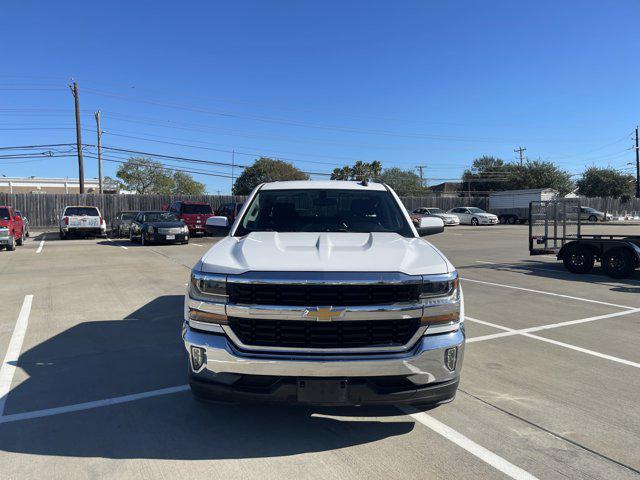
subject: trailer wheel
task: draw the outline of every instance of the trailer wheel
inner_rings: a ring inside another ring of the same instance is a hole
[[[601,262],[603,269],[608,276],[615,278],[625,278],[629,276],[634,269],[634,258],[627,248],[614,248],[602,254]]]
[[[511,225],[515,224],[517,220],[517,217],[513,216],[509,216],[507,219],[507,223]]]
[[[499,217],[499,221],[501,224],[505,224],[507,222],[507,218],[503,215],[500,215]]]
[[[563,256],[563,262],[566,269],[572,273],[581,274],[589,273],[593,269],[594,263],[594,256],[592,251],[590,248],[583,245],[574,244],[566,246]]]

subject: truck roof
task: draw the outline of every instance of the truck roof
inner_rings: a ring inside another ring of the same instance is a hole
[[[323,181],[314,181],[305,180],[301,181],[281,181],[266,183],[262,185],[261,190],[278,190],[301,189],[334,189],[363,190],[384,191],[387,189],[383,184],[371,182],[365,186],[361,182],[353,181],[339,181],[335,180]]]

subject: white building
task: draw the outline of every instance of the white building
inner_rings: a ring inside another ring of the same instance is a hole
[[[59,194],[64,193],[75,194],[79,193],[79,180],[76,178],[42,178],[33,176],[24,178],[16,177],[3,177],[0,177],[0,192],[5,193],[32,193],[34,194],[55,193]],[[99,183],[97,178],[85,179],[84,185],[85,189],[85,193],[94,194],[99,193]],[[114,194],[123,193],[116,182],[111,181],[105,182],[103,179],[103,193],[108,194]]]

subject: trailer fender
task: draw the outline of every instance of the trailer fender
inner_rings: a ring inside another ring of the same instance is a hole
[[[600,253],[595,246],[588,243],[583,242],[579,240],[575,240],[566,243],[561,247],[557,254],[556,258],[559,260],[563,260],[563,255],[567,248],[572,245],[576,244],[580,244],[585,247],[591,249],[594,255],[599,257]]]

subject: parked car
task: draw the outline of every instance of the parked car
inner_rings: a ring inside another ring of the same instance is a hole
[[[62,213],[59,224],[59,235],[63,241],[71,236],[93,236],[106,237],[106,224],[98,208],[93,206],[66,206]]]
[[[162,211],[141,211],[136,215],[132,221],[129,234],[131,242],[135,243],[139,242],[143,245],[154,243],[176,243],[187,244],[189,240],[189,230],[187,226],[174,212]]]
[[[590,222],[607,221],[613,220],[613,215],[599,211],[593,208],[581,206],[580,209],[580,220],[586,220]],[[572,216],[571,214],[569,218],[576,219],[577,216],[574,211]]]
[[[232,224],[235,220],[244,203],[232,202],[230,203],[226,203],[221,205],[217,208],[215,212],[215,216],[222,216],[227,217],[229,224]]]
[[[9,206],[0,206],[0,248],[5,248],[10,251],[15,250],[15,247],[23,245],[25,237],[22,218]]]
[[[476,226],[481,225],[494,225],[499,222],[498,217],[479,208],[475,207],[458,207],[450,210],[448,213],[456,215],[459,218],[460,224],[467,224]]]
[[[169,211],[175,213],[187,225],[192,236],[205,233],[205,225],[207,218],[215,215],[210,204],[204,202],[182,201],[175,201],[168,208]]]
[[[122,211],[118,212],[112,221],[111,226],[111,234],[117,237],[125,237],[129,236],[129,232],[131,224],[138,211]]]
[[[25,215],[20,211],[16,210],[16,214],[22,218],[23,222],[23,226],[25,234],[25,237],[30,237],[30,230],[29,232],[30,223],[27,216]]]
[[[446,226],[452,226],[460,224],[459,218],[455,215],[447,213],[441,209],[433,207],[421,207],[414,210],[410,215],[413,223],[417,226],[423,216],[429,216],[441,218]]]
[[[231,226],[225,216],[209,218],[208,224],[227,235],[207,252],[193,268],[186,296],[182,334],[188,356],[189,384],[195,397],[214,400],[343,405],[391,404],[439,405],[454,400],[464,356],[463,298],[456,269],[433,245],[419,237],[444,231],[442,218],[421,217],[419,227],[415,228],[401,202],[387,186],[377,183],[333,181],[289,181],[262,184],[252,192],[240,217]]]

